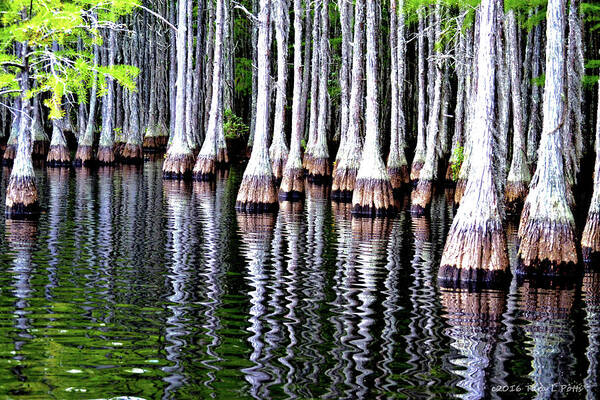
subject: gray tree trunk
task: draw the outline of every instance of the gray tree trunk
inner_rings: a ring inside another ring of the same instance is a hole
[[[351,26],[351,17],[350,13],[351,3],[349,0],[338,0],[338,6],[341,28],[341,62],[339,75],[340,91],[340,130],[336,132],[341,145],[345,138],[348,127],[349,101],[350,73],[349,62],[350,64],[352,50],[350,44]]]
[[[88,117],[85,132],[79,137],[78,148],[75,157],[75,166],[86,166],[94,161],[94,155],[92,150],[94,137],[93,130],[94,126],[97,103],[98,75],[96,70],[99,65],[99,50],[98,45],[93,45],[94,63],[94,69],[92,80],[92,86],[90,96],[90,101]]]
[[[543,126],[536,171],[532,179],[530,190],[525,202],[519,229],[520,245],[519,254],[524,270],[534,269],[541,273],[556,273],[558,268],[569,263],[577,264],[577,254],[574,239],[575,222],[567,198],[567,188],[563,160],[563,143],[562,139],[566,107],[564,103],[566,78],[565,63],[565,54],[566,0],[549,0],[547,8],[546,57],[546,74],[543,107]],[[545,268],[537,268],[543,260]]]
[[[425,156],[426,146],[425,142],[426,122],[426,101],[427,96],[426,89],[426,73],[425,60],[426,56],[425,41],[425,33],[424,8],[418,9],[418,43],[417,47],[418,67],[418,96],[417,139],[417,143],[414,156],[412,161],[410,177],[411,181],[417,181],[421,170],[425,161]]]
[[[594,173],[594,187],[593,194],[587,217],[585,226],[582,237],[581,243],[584,259],[589,260],[600,252],[600,80],[598,83],[598,90],[599,98],[596,119],[595,149],[596,155]]]

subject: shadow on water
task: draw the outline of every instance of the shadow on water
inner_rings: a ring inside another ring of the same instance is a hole
[[[400,212],[392,218],[367,219],[351,217],[351,205],[331,202],[328,188],[307,184],[304,202],[281,203],[278,212],[256,216],[235,212],[234,203],[243,171],[237,167],[221,173],[213,183],[162,181],[160,159],[137,167],[36,170],[44,213],[36,223],[5,221],[0,226],[0,396],[14,398],[113,398],[124,395],[139,398],[321,398],[328,399],[417,398],[597,398],[599,345],[598,272],[587,272],[582,282],[554,284],[513,279],[510,285],[498,289],[438,287],[437,272],[445,238],[454,215],[453,192],[441,191],[432,198],[431,214],[420,218],[410,216],[408,196],[400,197]],[[514,267],[516,256],[516,225],[506,226],[510,260]],[[582,392],[553,392],[546,389],[557,385],[581,385]],[[9,170],[3,169],[0,196],[4,196]],[[524,388],[518,394],[501,391],[514,385]]]

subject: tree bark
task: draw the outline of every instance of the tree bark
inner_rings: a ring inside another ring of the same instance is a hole
[[[312,153],[316,142],[317,132],[317,124],[319,109],[319,103],[318,99],[319,95],[319,82],[320,60],[319,56],[320,52],[320,1],[315,1],[313,11],[312,42],[311,76],[310,93],[310,108],[309,115],[308,138],[303,160],[303,167],[308,171],[309,167],[312,162]]]
[[[68,112],[62,119],[52,119],[52,125],[53,131],[49,151],[46,160],[46,166],[56,167],[69,166],[71,163],[70,153],[67,147],[67,144],[63,130],[66,125],[63,120],[68,119]],[[55,41],[51,47],[54,52],[58,51],[58,43]],[[51,62],[51,71],[55,73],[55,64]]]
[[[377,42],[379,22],[377,16],[377,9],[380,4],[378,0],[367,0],[366,15],[366,81],[365,141],[352,199],[353,209],[353,214],[369,216],[390,214],[396,210],[390,178],[384,164],[380,147],[379,110],[378,71]]]
[[[417,11],[418,15],[418,42],[417,46],[418,68],[418,112],[417,123],[417,143],[414,156],[412,161],[410,179],[415,182],[419,179],[419,175],[425,161],[425,141],[426,123],[425,119],[427,95],[426,90],[426,73],[425,60],[426,56],[425,41],[425,33],[424,8],[421,8]]]
[[[598,107],[596,118],[595,151],[596,153],[594,173],[594,187],[593,194],[587,217],[585,226],[582,237],[581,243],[584,259],[588,261],[595,257],[596,259],[600,251],[600,80],[598,83],[598,92],[599,96]]]
[[[506,204],[509,211],[514,212],[520,209],[527,194],[529,184],[531,179],[526,152],[526,141],[523,118],[523,107],[521,97],[521,72],[516,19],[513,10],[509,10],[506,15],[505,24],[505,34],[507,46],[509,74],[511,78],[512,119],[513,135],[512,159],[506,187]]]
[[[521,261],[519,272],[524,273],[533,272],[552,275],[568,272],[566,266],[573,267],[577,264],[577,254],[574,241],[575,221],[567,200],[567,188],[563,160],[563,144],[562,137],[566,112],[564,101],[566,72],[564,59],[565,53],[566,0],[549,0],[547,8],[546,61],[546,73],[543,108],[543,127],[538,156],[538,164],[530,186],[530,190],[525,202],[519,229],[519,235],[521,242],[518,255]]]
[[[143,139],[142,124],[143,114],[140,109],[140,91],[133,91],[128,93],[129,97],[129,128],[126,134],[126,142],[120,156],[123,163],[130,164],[139,164],[143,162],[143,154],[142,143]],[[141,18],[138,14],[136,24],[138,29],[131,41],[130,55],[131,59],[131,65],[141,68],[140,59],[141,37],[140,20]],[[142,84],[140,77],[136,78],[136,88]]]
[[[290,151],[285,166],[279,191],[279,198],[283,200],[300,200],[304,195],[304,180],[301,157],[301,146],[303,122],[302,111],[302,90],[304,85],[303,78],[302,52],[303,30],[302,15],[303,11],[302,4],[302,0],[294,0],[294,80],[292,110],[292,127],[290,146]]]
[[[346,136],[345,143],[338,151],[337,160],[334,166],[332,190],[332,199],[336,201],[351,202],[361,158],[362,142],[360,131],[364,92],[363,88],[364,70],[364,49],[365,27],[365,0],[357,0],[355,4],[355,10],[353,44],[352,75],[351,93],[350,93],[348,130]]]
[[[223,46],[219,45],[215,45],[213,58],[212,95],[208,125],[205,138],[194,168],[194,179],[201,181],[214,180],[217,167],[217,144],[218,136],[223,130],[224,85],[223,75],[224,67]],[[224,32],[224,0],[217,0],[216,5],[215,32],[215,43],[217,44],[222,43]]]
[[[529,120],[527,138],[527,157],[530,171],[534,171],[537,162],[538,140],[538,133],[541,128],[539,107],[540,109],[540,91],[539,86],[534,82],[531,87],[531,104],[529,114]],[[534,41],[532,59],[531,66],[532,64],[531,78],[539,78],[541,72],[542,54],[541,45],[542,47],[542,33],[541,26],[539,25],[533,28],[535,32],[534,37]]]
[[[410,181],[407,159],[405,153],[405,120],[403,103],[404,95],[404,81],[406,73],[405,62],[405,58],[406,46],[404,34],[404,0],[391,0],[390,15],[390,51],[391,111],[390,142],[390,148],[387,163],[387,170],[394,190],[400,190],[403,185],[407,185]]]
[[[469,126],[473,147],[478,150],[472,154],[471,169],[463,198],[450,229],[442,256],[441,265],[438,275],[440,279],[452,282],[488,281],[499,279],[508,268],[508,258],[504,231],[502,226],[500,204],[496,189],[493,156],[495,150],[494,135],[497,121],[495,120],[496,94],[495,82],[497,49],[495,42],[498,36],[497,15],[503,11],[502,0],[483,0],[480,7],[479,29],[480,29],[477,63],[478,75],[475,107],[472,122]]]
[[[75,166],[88,166],[94,162],[95,160],[93,149],[94,136],[93,131],[95,120],[97,101],[98,78],[96,69],[98,68],[99,62],[99,50],[98,45],[93,45],[94,61],[94,70],[92,80],[92,87],[90,95],[90,101],[89,112],[85,131],[79,138],[78,146],[75,158]]]
[[[351,53],[350,41],[351,29],[351,17],[350,13],[351,3],[349,0],[338,0],[338,6],[341,29],[341,62],[339,74],[340,92],[340,129],[335,133],[339,138],[340,146],[342,146],[346,136],[348,127],[349,104],[350,90],[350,72],[349,63],[352,58]]]
[[[187,5],[187,0],[178,0],[178,21],[177,38],[176,42],[177,46],[177,80],[176,84],[177,92],[175,107],[175,116],[176,118],[172,138],[163,167],[163,178],[170,179],[183,179],[189,177],[194,164],[194,160],[192,152],[187,143],[185,132],[185,105],[186,89],[185,84],[186,70],[186,33],[188,28],[186,19]]]
[[[272,143],[270,147],[270,156],[272,164],[274,176],[279,181],[282,177],[284,168],[289,152],[284,131],[285,125],[285,116],[287,77],[288,73],[287,69],[289,21],[288,12],[289,9],[288,0],[274,0],[275,9],[274,18],[277,47],[277,68],[276,99]]]
[[[260,0],[260,12],[258,16],[258,40],[257,44],[258,54],[257,111],[254,143],[250,159],[243,176],[236,202],[236,210],[252,213],[270,211],[277,208],[277,193],[268,150],[268,121],[270,113],[270,88],[269,79],[271,38],[270,34],[271,0]]]

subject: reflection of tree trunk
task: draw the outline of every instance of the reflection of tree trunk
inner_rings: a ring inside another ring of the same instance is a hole
[[[600,273],[596,272],[587,272],[584,277],[583,282],[582,291],[584,295],[586,307],[586,315],[588,346],[586,352],[587,359],[589,364],[584,383],[587,393],[587,399],[592,399],[597,398],[600,394],[599,376],[598,375],[600,368],[599,362],[600,358]]]
[[[453,372],[463,378],[457,385],[468,392],[457,397],[468,399],[483,398],[489,396],[491,391],[490,370],[493,365],[494,349],[498,340],[498,335],[503,325],[502,320],[505,304],[505,293],[498,291],[487,291],[475,292],[465,289],[441,289],[441,300],[447,321],[450,326],[445,333],[452,341],[451,346],[459,352],[459,356],[451,360],[452,364],[458,366]]]

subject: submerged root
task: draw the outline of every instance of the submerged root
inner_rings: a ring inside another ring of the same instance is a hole
[[[128,164],[139,164],[143,163],[143,150],[141,145],[138,144],[126,143],[121,153],[121,162]]]
[[[311,157],[308,164],[307,169],[307,174],[309,182],[317,184],[325,184],[329,182],[331,175],[331,168],[330,163],[328,158],[319,158]]]
[[[584,261],[589,261],[600,258],[600,213],[596,212],[590,212],[587,218],[581,241],[582,250]]]
[[[280,201],[288,201],[292,202],[301,200],[304,196],[304,171],[300,168],[289,168],[284,170],[278,196]]]
[[[372,178],[360,178],[356,180],[352,201],[353,205],[352,214],[362,216],[382,216],[391,215],[395,213],[397,209],[394,199],[392,186],[389,180]]]
[[[453,225],[446,240],[446,244],[442,255],[441,266],[438,273],[438,280],[455,286],[459,283],[487,282],[498,281],[506,278],[509,264],[506,247],[506,239],[504,235],[502,225],[499,220],[491,220],[483,222],[465,223]]]
[[[275,211],[278,205],[277,200],[277,194],[274,176],[265,174],[266,175],[245,175],[240,186],[236,202],[236,210],[249,213],[259,213]]]
[[[46,160],[46,165],[52,167],[58,167],[69,166],[71,163],[70,154],[68,149],[66,145],[55,145],[50,147]]]
[[[413,162],[411,169],[410,176],[410,181],[415,182],[419,180],[420,172],[423,167],[424,163],[425,162],[419,161],[415,161],[417,162]]]
[[[387,169],[388,174],[389,174],[392,187],[395,191],[400,191],[404,187],[410,183],[410,174],[407,165],[404,165],[400,167],[392,167]]]
[[[23,177],[15,177],[11,176],[8,185],[6,199],[6,217],[12,219],[20,219],[35,218],[39,213],[39,209],[38,194],[35,183],[34,178],[29,176]]]
[[[116,159],[115,154],[114,147],[112,146],[101,146],[98,148],[97,155],[98,163],[101,165],[112,165],[114,164]]]
[[[167,155],[163,165],[163,179],[169,179],[178,180],[187,179],[191,177],[193,166],[194,168],[194,159],[192,153],[180,154],[171,154],[167,153]]]
[[[523,210],[519,232],[521,240],[519,251],[519,261],[518,272],[524,274],[539,274],[553,276],[570,275],[575,272],[575,267],[578,260],[574,237],[574,230],[571,224],[557,220],[537,219],[529,216],[529,207],[527,203]]]
[[[3,157],[3,165],[7,166],[11,166],[13,163],[14,159],[16,155],[16,145],[9,144],[6,148]]]
[[[528,192],[528,187],[525,182],[521,181],[508,181],[506,184],[505,194],[506,210],[508,214],[518,215],[519,212],[522,208],[526,197]]]
[[[417,187],[413,191],[411,195],[411,213],[418,216],[424,215],[426,211],[429,207],[431,202],[432,192],[432,188],[433,186],[432,181],[426,180],[419,180]]]
[[[94,155],[92,146],[80,145],[77,149],[75,157],[74,165],[79,167],[82,166],[89,166],[93,164],[95,160],[93,155]]]
[[[353,191],[355,186],[358,169],[356,168],[344,167],[342,168],[336,167],[333,174],[332,193],[332,201],[350,203],[352,200]]]
[[[215,155],[200,155],[196,162],[193,170],[193,174],[194,180],[199,181],[211,181],[215,179],[217,167],[217,161]]]

